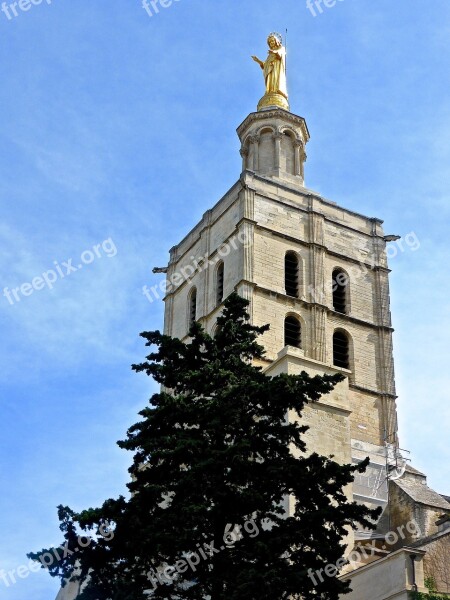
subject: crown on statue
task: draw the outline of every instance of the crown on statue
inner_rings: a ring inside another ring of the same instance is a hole
[[[268,37],[267,40],[269,40],[273,37],[274,38],[278,41],[279,45],[282,45],[283,43],[283,38],[281,34],[277,32],[271,32]]]

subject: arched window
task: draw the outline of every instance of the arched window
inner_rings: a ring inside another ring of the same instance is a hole
[[[285,345],[301,348],[301,326],[300,322],[296,317],[292,316],[288,316],[285,318],[284,329]]]
[[[332,276],[333,307],[336,312],[344,314],[348,313],[348,283],[349,283],[347,274],[341,269],[334,269]]]
[[[188,309],[189,311],[188,315],[189,323],[189,329],[195,323],[197,314],[197,291],[194,287],[190,294],[189,299],[189,305]]]
[[[293,252],[287,252],[285,256],[285,289],[286,295],[293,297],[299,297],[299,261],[297,255]]]
[[[333,364],[338,367],[349,369],[350,367],[349,344],[349,340],[348,336],[345,332],[341,331],[335,331],[333,338]]]
[[[224,265],[222,261],[217,267],[216,276],[216,301],[218,305],[223,301],[224,289]]]

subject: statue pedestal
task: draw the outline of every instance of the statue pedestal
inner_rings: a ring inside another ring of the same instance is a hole
[[[266,93],[261,99],[258,104],[257,111],[264,110],[264,109],[277,107],[282,108],[288,111],[290,110],[289,103],[285,96],[279,93],[272,92],[270,93]]]

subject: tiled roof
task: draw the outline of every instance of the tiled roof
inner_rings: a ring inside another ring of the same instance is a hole
[[[392,482],[397,485],[416,502],[426,505],[450,511],[450,504],[444,497],[433,490],[423,483],[411,479],[403,478]]]
[[[407,464],[405,471],[408,472],[412,474],[419,475],[426,477],[426,475],[413,467],[409,464]]]

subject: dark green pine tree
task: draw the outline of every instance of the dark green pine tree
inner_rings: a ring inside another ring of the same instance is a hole
[[[55,559],[46,563],[51,574],[66,580],[75,576],[87,582],[80,600],[141,600],[145,598],[187,600],[241,600],[298,598],[336,600],[349,586],[335,577],[316,578],[308,575],[330,564],[335,565],[342,556],[346,528],[361,525],[370,528],[376,513],[347,500],[343,489],[364,466],[339,465],[331,458],[307,453],[303,437],[307,427],[287,420],[288,410],[300,415],[306,403],[313,403],[332,390],[342,376],[279,375],[270,379],[252,362],[265,354],[257,339],[268,327],[255,327],[248,322],[247,301],[233,293],[227,300],[213,339],[196,323],[192,327],[188,344],[156,332],[141,334],[153,350],[145,362],[132,368],[151,376],[162,385],[162,391],[151,398],[150,405],[140,413],[142,420],[130,428],[120,447],[134,452],[129,497],[106,501],[101,508],[75,513],[66,507],[58,507],[66,551],[52,549],[29,555],[37,561],[45,551]],[[92,535],[92,541],[80,548],[78,534]],[[291,516],[286,515],[287,498],[293,498]]]

